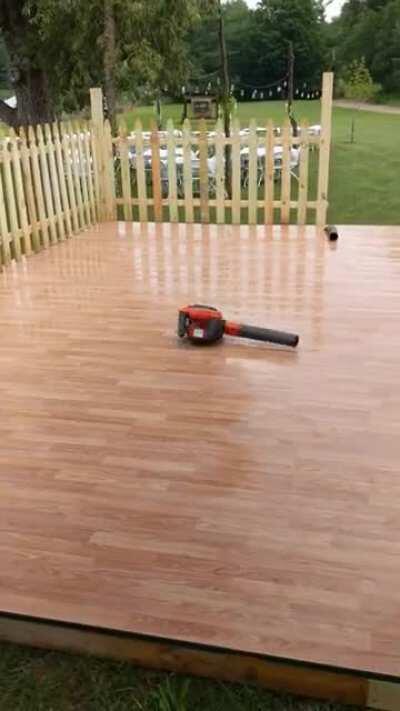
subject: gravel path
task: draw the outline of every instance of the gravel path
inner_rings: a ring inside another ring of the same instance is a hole
[[[396,114],[400,115],[400,107],[384,105],[374,104],[369,104],[356,102],[345,100],[338,100],[334,102],[334,106],[341,108],[355,109],[365,111],[388,114]]]

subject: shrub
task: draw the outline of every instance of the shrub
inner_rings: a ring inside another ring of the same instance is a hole
[[[365,102],[373,101],[381,89],[380,85],[374,82],[363,58],[360,60],[354,60],[347,68],[341,81],[341,87],[344,97],[349,100]]]

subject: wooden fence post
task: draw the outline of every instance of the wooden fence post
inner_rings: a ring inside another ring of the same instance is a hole
[[[323,75],[322,101],[321,120],[321,136],[319,158],[318,195],[317,212],[317,226],[322,227],[326,224],[328,204],[329,173],[331,144],[332,124],[333,79],[334,75],[330,72]]]
[[[95,137],[94,143],[96,152],[96,159],[93,164],[97,166],[98,173],[97,180],[99,195],[97,196],[98,204],[98,212],[100,221],[105,221],[112,218],[110,211],[107,198],[112,192],[112,187],[108,184],[110,173],[109,167],[107,164],[109,151],[107,151],[104,119],[103,100],[103,93],[101,88],[91,88],[90,91],[92,129]]]

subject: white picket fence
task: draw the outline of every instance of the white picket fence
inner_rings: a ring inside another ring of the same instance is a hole
[[[261,131],[252,120],[249,128],[241,130],[238,121],[234,121],[230,138],[225,137],[221,121],[217,123],[213,131],[208,131],[204,121],[199,131],[192,131],[188,120],[181,130],[176,130],[172,122],[168,122],[167,131],[143,131],[141,123],[137,122],[134,131],[128,135],[125,127],[121,125],[118,137],[112,138],[109,124],[103,121],[101,90],[92,90],[92,115],[102,161],[100,188],[103,219],[119,219],[145,221],[241,223],[255,224],[260,222],[285,224],[295,220],[301,225],[308,222],[325,223],[328,204],[328,183],[330,154],[333,74],[325,73],[323,79],[320,131],[315,132],[304,122],[299,128],[299,135],[295,137],[288,120],[283,127],[275,127],[270,120]],[[230,163],[231,180],[226,180],[226,161]],[[310,154],[312,158],[313,176],[310,170]],[[311,195],[311,182],[315,193]]]
[[[92,119],[90,123],[68,123],[40,126],[14,133],[0,142],[0,266],[63,240],[99,221],[119,219],[146,221],[241,223],[287,223],[296,219],[300,226],[311,221],[323,226],[326,220],[331,132],[333,74],[325,74],[323,80],[322,106],[320,131],[311,133],[306,123],[302,125],[298,136],[293,135],[289,122],[278,128],[270,122],[260,131],[252,121],[248,129],[241,130],[238,122],[234,121],[231,136],[226,138],[220,121],[210,133],[204,122],[199,131],[192,131],[189,122],[185,123],[182,131],[176,131],[170,121],[166,132],[144,132],[140,123],[129,136],[122,125],[117,137],[112,136],[109,123],[103,119],[103,100],[101,89],[91,89]],[[314,195],[310,194],[310,155],[313,162]]]
[[[65,239],[82,229],[89,227],[97,222],[99,189],[95,142],[89,124],[70,123],[19,130],[18,137],[12,130],[9,136],[0,142],[0,267],[14,259],[18,262],[23,256],[40,250]]]

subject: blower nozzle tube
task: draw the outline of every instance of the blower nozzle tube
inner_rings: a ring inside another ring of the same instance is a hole
[[[266,342],[274,343],[279,345],[288,346],[293,348],[297,347],[299,340],[299,336],[295,334],[257,327],[241,324],[235,324],[227,322],[225,326],[225,333],[228,335]]]

